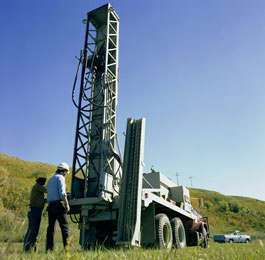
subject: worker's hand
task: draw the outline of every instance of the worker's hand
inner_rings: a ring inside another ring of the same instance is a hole
[[[66,208],[65,206],[66,210],[66,212],[69,212],[70,211],[70,207],[69,204],[66,204]]]
[[[70,210],[70,208],[67,198],[67,196],[64,196],[63,199],[66,211],[67,212],[71,211]]]

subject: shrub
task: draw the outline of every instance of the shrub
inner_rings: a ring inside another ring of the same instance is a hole
[[[240,206],[238,202],[234,201],[230,202],[229,203],[229,208],[231,212],[238,213],[240,210]]]
[[[224,212],[228,210],[229,206],[227,202],[225,201],[220,201],[217,207],[218,210],[222,212]]]
[[[205,200],[204,205],[207,209],[207,210],[213,207],[213,203],[210,202],[210,201],[206,201]]]
[[[220,198],[215,196],[215,197],[212,198],[213,202],[216,204],[220,202]]]

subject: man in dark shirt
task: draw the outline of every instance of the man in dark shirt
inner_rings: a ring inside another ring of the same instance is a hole
[[[33,187],[31,191],[30,200],[30,207],[28,213],[28,229],[24,239],[24,249],[27,253],[32,248],[36,249],[35,248],[36,241],[39,231],[39,229],[41,221],[41,217],[44,206],[45,201],[44,198],[44,193],[48,193],[44,185],[46,181],[47,177],[45,173],[40,172],[37,176],[36,183]]]

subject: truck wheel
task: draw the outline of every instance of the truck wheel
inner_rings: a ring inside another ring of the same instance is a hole
[[[205,228],[203,228],[203,240],[202,247],[204,248],[208,248],[209,246],[207,235],[207,232]]]
[[[156,230],[156,240],[158,248],[163,249],[171,249],[172,247],[172,232],[170,222],[167,216],[166,215],[161,213],[155,216]]]
[[[173,245],[178,249],[183,249],[186,245],[186,236],[184,227],[182,222],[180,218],[176,217],[171,220],[171,224],[173,236]]]
[[[247,238],[245,242],[248,243],[251,241],[248,239]]]
[[[231,244],[234,242],[231,238],[229,241],[230,245]]]

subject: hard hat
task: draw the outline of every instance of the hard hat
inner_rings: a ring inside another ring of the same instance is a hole
[[[36,177],[36,179],[42,178],[47,179],[47,174],[43,172],[39,172]]]
[[[58,165],[58,169],[63,170],[67,170],[68,173],[69,171],[69,165],[67,163],[63,162]]]

